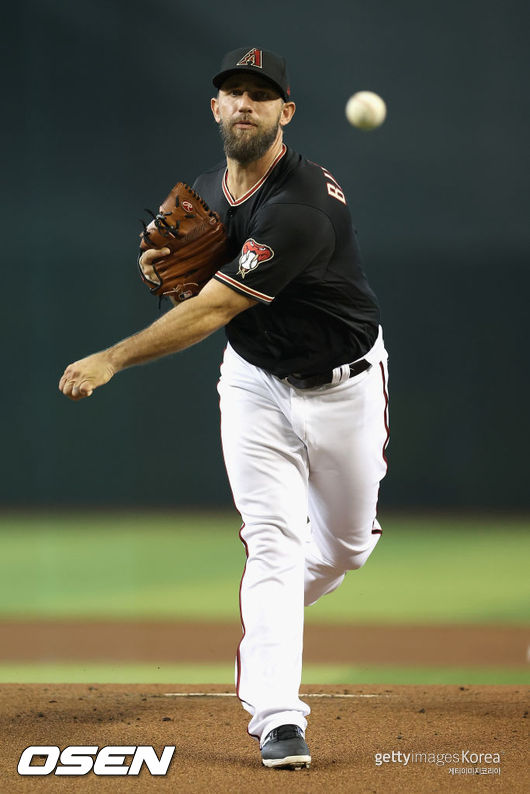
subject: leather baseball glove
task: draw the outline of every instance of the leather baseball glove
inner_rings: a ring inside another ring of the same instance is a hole
[[[226,232],[217,213],[211,211],[203,199],[185,183],[178,182],[160,207],[156,216],[151,210],[146,210],[153,218],[147,226],[142,220],[145,230],[141,233],[140,251],[138,262],[141,278],[155,296],[170,296],[176,301],[183,301],[196,295],[219,268],[228,261]],[[154,248],[170,248],[170,254],[157,259],[145,273],[139,260],[144,250]]]

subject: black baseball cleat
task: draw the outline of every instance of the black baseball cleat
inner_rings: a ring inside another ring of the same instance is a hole
[[[292,724],[286,724],[278,727],[269,732],[261,749],[262,763],[267,767],[292,769],[309,768],[311,760],[310,752],[304,738],[304,733],[299,726]]]

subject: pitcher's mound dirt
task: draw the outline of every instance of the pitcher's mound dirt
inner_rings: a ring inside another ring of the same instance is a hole
[[[8,684],[0,686],[0,791],[4,794],[15,792],[190,792],[251,792],[257,794],[287,790],[296,794],[319,792],[455,792],[475,790],[513,792],[527,792],[525,754],[528,721],[524,687],[517,686],[484,687],[422,686],[305,687],[312,710],[307,736],[313,758],[312,769],[293,772],[272,770],[261,767],[257,743],[246,735],[247,716],[229,688],[220,686],[134,685],[32,685]],[[21,754],[28,745],[99,745],[154,745],[159,755],[166,744],[176,748],[166,777],[152,777],[144,767],[138,777],[96,776],[91,772],[82,777],[20,777],[16,769]],[[178,696],[191,691],[209,693],[196,696]],[[378,765],[378,753],[388,760]]]

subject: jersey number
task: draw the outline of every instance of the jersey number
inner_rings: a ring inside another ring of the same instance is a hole
[[[346,204],[346,199],[344,194],[342,190],[332,175],[323,168],[322,169],[325,177],[331,181],[326,184],[328,194],[333,197],[340,201],[344,204]]]

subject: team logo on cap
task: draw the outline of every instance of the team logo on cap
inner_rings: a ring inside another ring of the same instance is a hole
[[[244,243],[239,260],[239,265],[238,274],[244,279],[249,272],[256,269],[260,263],[272,259],[274,255],[274,251],[267,245],[257,243],[254,239],[250,238]]]
[[[248,52],[237,62],[236,66],[252,66],[262,68],[262,51],[254,48]]]

